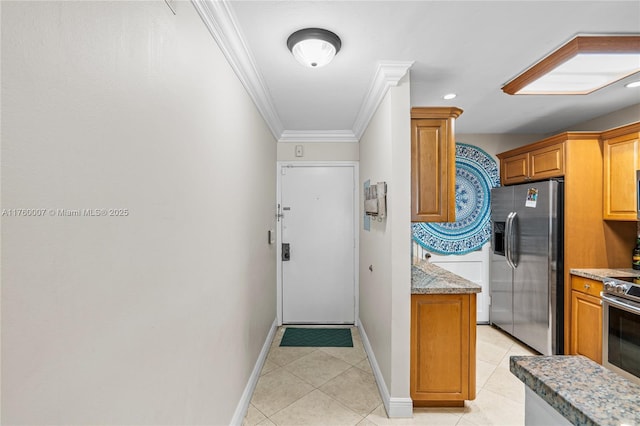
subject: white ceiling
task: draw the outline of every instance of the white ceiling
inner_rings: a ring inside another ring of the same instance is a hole
[[[212,33],[247,87],[277,138],[284,141],[283,134],[333,134],[359,136],[361,131],[358,121],[366,120],[375,111],[375,74],[379,63],[398,61],[413,62],[410,72],[412,106],[457,106],[465,111],[455,124],[457,133],[553,133],[590,119],[640,102],[640,89],[623,88],[625,83],[640,78],[638,74],[588,95],[513,96],[502,93],[501,87],[519,73],[577,34],[615,34],[640,33],[640,1],[285,1],[232,1],[194,0]],[[304,27],[321,27],[335,32],[342,39],[342,49],[331,64],[319,69],[306,68],[297,63],[286,47],[287,36]],[[456,92],[459,97],[450,101],[443,100],[442,95]]]

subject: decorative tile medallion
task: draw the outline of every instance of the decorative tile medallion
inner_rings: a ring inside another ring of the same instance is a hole
[[[415,241],[427,250],[439,254],[464,254],[479,249],[491,237],[490,210],[490,189],[499,186],[499,172],[495,160],[483,150],[472,145],[456,143],[456,222],[442,223],[412,223],[412,234]]]

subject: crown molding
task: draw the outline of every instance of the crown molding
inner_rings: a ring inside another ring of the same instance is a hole
[[[308,131],[284,130],[278,141],[280,143],[294,143],[292,142],[300,143],[323,142],[348,142],[346,143],[358,142],[359,138],[358,139],[352,130],[328,130],[326,131],[322,130]]]
[[[284,130],[283,125],[277,113],[266,85],[242,36],[233,13],[229,0],[190,0],[229,63],[243,85],[278,142],[358,142],[389,88],[397,85],[400,79],[404,77],[414,61],[385,61],[378,64],[373,80],[354,123],[353,130],[306,131]]]
[[[252,99],[261,114],[265,120],[272,134],[277,140],[283,132],[283,126],[274,106],[268,90],[249,50],[241,34],[228,1],[224,0],[190,0],[229,63]]]
[[[414,61],[385,61],[379,63],[375,74],[364,101],[354,123],[353,132],[358,140],[361,138],[369,123],[390,87],[397,86],[399,82],[408,72]]]

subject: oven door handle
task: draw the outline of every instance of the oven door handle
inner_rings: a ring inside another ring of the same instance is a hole
[[[630,304],[624,302],[618,298],[608,296],[603,293],[602,298],[603,300],[613,306],[633,313],[640,314],[640,308]]]

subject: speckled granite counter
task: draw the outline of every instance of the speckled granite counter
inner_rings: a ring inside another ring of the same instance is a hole
[[[424,260],[412,265],[412,271],[411,294],[446,294],[477,293],[481,292],[481,286],[428,262]]]
[[[580,276],[586,278],[597,280],[601,280],[607,277],[631,277],[640,276],[640,270],[636,270],[629,268],[623,268],[619,269],[570,269],[570,273],[574,275]]]
[[[510,356],[510,371],[547,403],[574,425],[598,425],[603,426],[640,425],[640,386],[624,378],[583,356]]]

